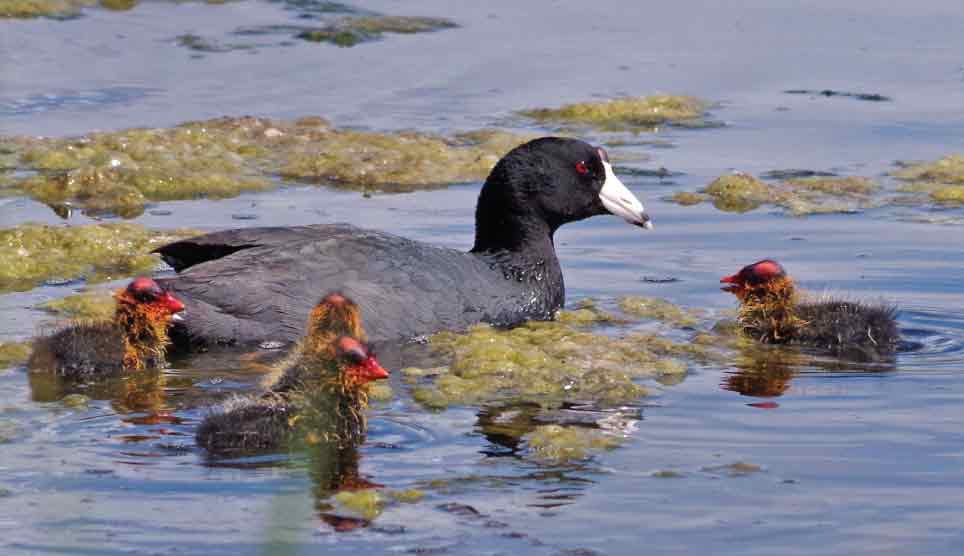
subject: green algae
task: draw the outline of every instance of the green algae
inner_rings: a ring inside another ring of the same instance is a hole
[[[484,130],[447,137],[414,132],[401,132],[393,134],[347,130],[332,130],[328,133],[319,135],[314,142],[296,145],[289,151],[279,173],[289,179],[329,182],[350,189],[372,189],[386,191],[404,191],[445,186],[449,184],[483,180],[497,161],[507,152],[530,138],[495,130]]]
[[[746,212],[757,208],[771,199],[772,193],[769,185],[749,174],[738,172],[719,177],[708,185],[703,192],[712,197],[714,206],[720,210],[727,212]]]
[[[342,47],[351,47],[366,42],[380,39],[385,34],[410,34],[437,31],[457,27],[455,23],[446,19],[429,17],[407,16],[368,15],[366,16],[347,16],[332,22],[324,27],[304,30],[296,34],[296,38],[312,42],[326,42]]]
[[[101,321],[110,320],[115,311],[116,303],[110,292],[104,291],[97,291],[72,295],[42,303],[36,307],[40,309],[63,318]]]
[[[671,470],[660,470],[653,472],[650,476],[654,478],[672,479],[673,478],[683,478],[686,476],[684,474],[677,471]]]
[[[526,436],[527,445],[534,458],[546,463],[559,464],[585,460],[600,452],[618,447],[622,443],[620,438],[596,429],[591,429],[582,427],[555,425],[543,425],[536,428]]]
[[[19,157],[21,168],[40,171],[36,175],[23,178],[16,185],[28,195],[49,205],[71,204],[94,212],[107,211],[127,217],[140,215],[146,201],[163,201],[202,198],[225,198],[237,196],[240,192],[263,190],[273,186],[270,180],[243,157],[257,151],[258,141],[255,129],[244,126],[246,118],[230,120],[238,125],[221,125],[223,121],[194,122],[168,129],[132,129],[115,132],[92,133],[84,137],[64,139],[27,139]]]
[[[807,190],[841,196],[865,196],[873,193],[880,189],[879,184],[869,178],[854,176],[847,177],[813,177],[788,179],[784,183],[794,189],[801,190]]]
[[[126,217],[140,216],[147,202],[207,198],[230,198],[247,191],[260,191],[279,186],[276,177],[329,184],[355,190],[410,191],[484,179],[504,153],[531,138],[491,129],[444,136],[412,132],[379,133],[335,128],[322,118],[306,117],[291,122],[241,116],[186,123],[172,128],[121,130],[65,139],[13,138],[6,142],[16,154],[16,169],[29,171],[7,179],[7,185],[53,207],[77,207],[93,213],[111,213]]]
[[[735,463],[712,466],[704,466],[701,471],[718,474],[725,474],[732,477],[744,476],[764,471],[760,465],[744,462],[733,462]]]
[[[21,365],[25,363],[30,355],[32,345],[28,342],[0,342],[0,368],[7,368]]]
[[[186,33],[175,37],[175,43],[180,46],[196,52],[205,53],[218,53],[254,49],[256,45],[240,43],[224,43],[195,34],[191,33]]]
[[[585,329],[585,323],[552,322],[531,322],[510,330],[500,330],[484,325],[474,326],[464,333],[441,332],[430,339],[432,347],[451,361],[449,368],[411,374],[405,382],[417,384],[412,391],[413,399],[427,409],[442,410],[452,405],[474,405],[520,401],[547,408],[559,407],[567,403],[591,403],[602,408],[636,403],[649,392],[636,382],[641,379],[664,380],[671,383],[680,381],[689,368],[686,361],[717,362],[723,357],[717,345],[675,341],[655,334],[630,333],[620,337],[594,333]]]
[[[0,5],[0,18],[17,18],[21,19],[42,17],[61,18],[66,18],[78,16],[82,8],[96,4],[96,0],[4,0]]]
[[[407,489],[405,490],[397,490],[389,491],[388,494],[391,498],[399,502],[406,503],[416,503],[420,501],[425,497],[425,493],[423,491],[416,489]]]
[[[46,280],[77,279],[82,277],[91,283],[111,280],[152,271],[160,260],[149,251],[163,244],[196,233],[188,230],[178,230],[171,232],[151,231],[139,225],[117,223],[65,227],[34,224],[25,224],[12,228],[0,229],[0,292],[29,290]]]
[[[680,327],[694,326],[698,321],[697,317],[674,304],[663,299],[639,296],[628,296],[618,299],[618,305],[621,311],[633,316],[657,320]]]
[[[576,309],[559,311],[556,316],[556,320],[564,324],[577,325],[588,325],[607,322],[613,322],[617,320],[614,316],[599,308],[590,300],[582,300]]]
[[[927,199],[941,205],[959,206],[964,203],[964,155],[954,154],[929,162],[898,163],[899,169],[890,173],[896,178],[906,183],[897,190],[903,193],[928,193]]]
[[[132,9],[137,6],[140,0],[99,0],[98,3],[103,8],[113,11],[127,11]]]
[[[67,19],[79,17],[83,9],[90,7],[97,6],[110,11],[128,11],[140,4],[140,0],[3,0],[0,4],[0,18],[9,18],[28,19],[42,17],[57,19]],[[208,4],[222,4],[226,0],[204,0]],[[177,3],[185,0],[172,0]]]
[[[390,385],[382,382],[378,382],[369,386],[369,391],[368,398],[370,402],[387,402],[392,400],[394,396],[394,392]]]
[[[378,517],[384,509],[385,501],[379,492],[373,489],[367,489],[356,491],[343,491],[336,494],[333,498],[341,507],[367,520],[372,520]]]
[[[73,393],[65,396],[59,401],[63,406],[76,409],[85,409],[90,405],[91,398],[83,394],[77,393]]]
[[[605,101],[568,104],[556,109],[542,108],[519,111],[521,115],[543,122],[554,122],[566,124],[583,124],[609,130],[649,130],[665,124],[685,125],[695,125],[702,121],[709,104],[695,97],[671,95],[654,95],[643,97],[626,97]]]
[[[700,192],[679,192],[666,199],[684,206],[691,206],[708,200],[720,211],[741,213],[751,211],[766,205],[776,206],[793,216],[834,213],[852,213],[881,204],[872,197],[880,188],[879,184],[872,180],[862,177],[815,176],[799,178],[790,178],[775,184],[767,183],[752,175],[740,172],[735,172],[716,179]]]
[[[935,190],[930,193],[932,199],[938,203],[949,204],[964,204],[964,186],[947,186]]]
[[[706,195],[693,192],[677,192],[669,198],[669,200],[678,204],[685,206],[690,206],[700,204],[708,199]]]
[[[453,405],[484,405],[492,410],[493,404],[518,406],[523,414],[540,408],[549,410],[573,403],[588,404],[602,409],[638,403],[649,391],[637,382],[651,379],[668,385],[682,381],[691,364],[724,364],[732,354],[734,339],[714,332],[689,332],[704,320],[700,312],[684,309],[665,300],[629,295],[616,303],[626,316],[616,316],[602,310],[591,300],[582,300],[575,310],[561,312],[562,319],[548,322],[530,322],[508,330],[478,324],[463,332],[442,332],[429,338],[429,346],[449,365],[430,369],[402,368],[403,382],[411,386],[413,399],[427,409],[443,410]],[[635,330],[617,333],[624,328],[651,319],[672,327],[674,336],[686,334],[689,338],[673,339],[662,333],[648,333]]]
[[[898,163],[900,168],[890,174],[903,181],[914,182],[928,182],[952,185],[964,185],[964,155],[953,154],[931,162],[924,162]]]

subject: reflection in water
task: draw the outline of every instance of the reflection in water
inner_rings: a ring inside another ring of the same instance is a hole
[[[724,373],[721,388],[736,392],[742,395],[765,398],[778,397],[786,392],[798,368],[808,361],[797,349],[754,345],[742,347],[735,361],[736,371]]]
[[[56,402],[71,394],[79,394],[93,400],[109,400],[113,409],[119,414],[124,415],[137,412],[163,413],[172,409],[166,404],[168,380],[164,373],[155,371],[140,371],[81,380],[73,380],[52,373],[36,372],[28,373],[32,401],[40,402]]]
[[[894,371],[896,367],[896,359],[892,357],[872,362],[848,360],[824,355],[792,346],[752,344],[741,346],[734,363],[735,370],[724,372],[721,388],[747,396],[763,398],[770,398],[782,396],[788,391],[794,378],[802,374],[809,376],[818,376],[829,373],[876,373]],[[774,402],[749,404],[752,406],[769,409],[779,407]]]

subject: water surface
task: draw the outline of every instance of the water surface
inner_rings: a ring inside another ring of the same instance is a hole
[[[809,554],[957,554],[964,550],[962,457],[964,344],[963,228],[906,221],[931,209],[880,208],[857,214],[790,218],[765,208],[746,214],[724,214],[707,205],[685,208],[659,200],[678,190],[694,190],[733,168],[754,173],[787,167],[879,176],[897,159],[933,159],[959,149],[964,130],[963,9],[951,1],[882,9],[872,2],[746,3],[739,9],[694,1],[645,8],[616,0],[587,6],[542,2],[459,5],[443,2],[369,2],[363,7],[384,13],[449,17],[462,27],[428,34],[399,35],[347,49],[305,43],[195,56],[172,39],[188,31],[228,37],[238,27],[290,22],[292,15],[277,4],[248,0],[224,5],[148,3],[123,14],[92,9],[76,21],[4,21],[0,41],[0,128],[5,133],[58,136],[243,113],[285,118],[319,113],[339,124],[375,129],[460,130],[492,125],[523,126],[513,110],[624,94],[687,93],[720,102],[713,114],[728,126],[709,130],[661,130],[672,148],[642,147],[652,159],[628,165],[683,172],[669,181],[630,175],[624,180],[645,202],[658,227],[648,234],[607,216],[567,226],[556,237],[571,302],[590,295],[607,303],[624,294],[656,295],[721,317],[734,301],[717,289],[717,279],[758,258],[778,257],[805,288],[897,303],[907,348],[885,369],[790,356],[759,368],[740,364],[694,365],[680,384],[647,383],[654,395],[618,412],[533,416],[516,407],[456,407],[437,414],[419,408],[396,376],[394,401],[373,408],[369,438],[357,461],[361,475],[390,489],[421,488],[428,494],[420,503],[392,505],[369,526],[338,533],[327,508],[322,458],[314,453],[212,463],[193,445],[193,432],[207,405],[229,393],[252,389],[259,375],[230,357],[179,360],[165,373],[84,390],[94,400],[85,408],[69,408],[58,400],[71,389],[29,378],[21,368],[0,373],[0,548],[10,554],[311,554],[315,553],[588,554],[670,553]],[[282,189],[225,200],[158,203],[135,221],[151,227],[199,229],[346,221],[460,249],[470,246],[477,185],[376,197],[288,183]],[[602,423],[628,438],[623,446],[581,463],[555,467],[531,461],[523,447],[493,433],[487,423],[506,418]],[[45,318],[33,305],[77,290],[69,285],[0,296],[0,340],[26,339]],[[0,223],[64,222],[47,207],[23,198],[0,198]],[[887,95],[891,103],[783,94],[782,90],[835,89]],[[77,213],[66,224],[92,221]],[[960,218],[961,208],[938,212]]]

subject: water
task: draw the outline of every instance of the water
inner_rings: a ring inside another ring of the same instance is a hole
[[[444,2],[368,2],[362,7],[385,13],[451,17],[462,28],[421,35],[396,35],[349,49],[300,43],[194,57],[173,40],[188,31],[227,40],[238,27],[290,23],[293,16],[280,5],[249,0],[221,6],[151,2],[123,14],[93,10],[75,21],[3,21],[0,126],[4,133],[56,135],[248,113],[284,118],[319,113],[339,124],[378,129],[454,130],[504,123],[516,127],[511,110],[627,93],[681,92],[721,101],[714,114],[729,125],[718,130],[662,130],[671,148],[642,147],[652,159],[634,166],[683,172],[667,180],[627,175],[625,181],[644,201],[658,228],[644,233],[610,217],[565,226],[556,237],[571,302],[590,295],[608,301],[625,294],[655,295],[718,315],[732,307],[732,297],[718,291],[717,279],[765,256],[779,258],[805,288],[898,303],[905,348],[891,365],[873,368],[777,351],[770,356],[737,357],[732,364],[694,366],[680,384],[647,384],[656,394],[618,413],[535,415],[524,407],[461,407],[434,414],[419,408],[395,376],[395,400],[372,410],[368,443],[344,465],[388,489],[422,488],[428,496],[417,504],[394,504],[368,526],[332,519],[326,491],[331,455],[314,453],[213,463],[193,446],[193,432],[209,403],[254,386],[260,374],[230,353],[180,360],[162,375],[119,381],[80,390],[92,400],[86,408],[70,408],[55,400],[74,390],[9,369],[0,378],[0,552],[14,554],[303,554],[316,553],[587,554],[674,553],[845,554],[958,554],[964,551],[962,458],[964,342],[964,257],[961,227],[908,222],[925,209],[881,208],[860,214],[790,218],[766,209],[736,216],[704,206],[684,208],[659,200],[674,191],[697,189],[731,168],[753,173],[794,167],[878,176],[897,159],[933,159],[957,150],[964,130],[961,7],[950,1],[882,8],[871,2],[745,3],[738,9],[694,0],[656,7],[613,1],[587,7],[547,2],[454,5]],[[228,227],[346,221],[460,249],[470,246],[477,184],[368,199],[356,194],[290,184],[283,189],[226,200],[159,203],[135,221],[151,227]],[[538,421],[602,421],[627,435],[627,444],[584,463],[556,467],[532,462],[521,447],[491,424],[507,418],[523,430]],[[28,338],[45,316],[30,307],[79,288],[69,285],[0,296],[0,340]],[[22,198],[0,199],[0,221],[6,227],[28,221],[63,222],[45,206]],[[892,103],[782,94],[801,87],[883,94]],[[76,213],[69,224],[91,221]],[[960,208],[939,213],[960,218]]]

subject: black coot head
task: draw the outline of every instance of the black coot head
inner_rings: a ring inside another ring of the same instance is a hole
[[[614,174],[605,150],[574,139],[547,137],[537,139],[513,149],[498,162],[490,174],[480,194],[477,216],[477,246],[483,232],[494,235],[519,227],[528,228],[543,222],[548,225],[550,233],[563,224],[602,214],[614,214],[637,226],[652,229],[652,224],[641,203],[620,181]]]

